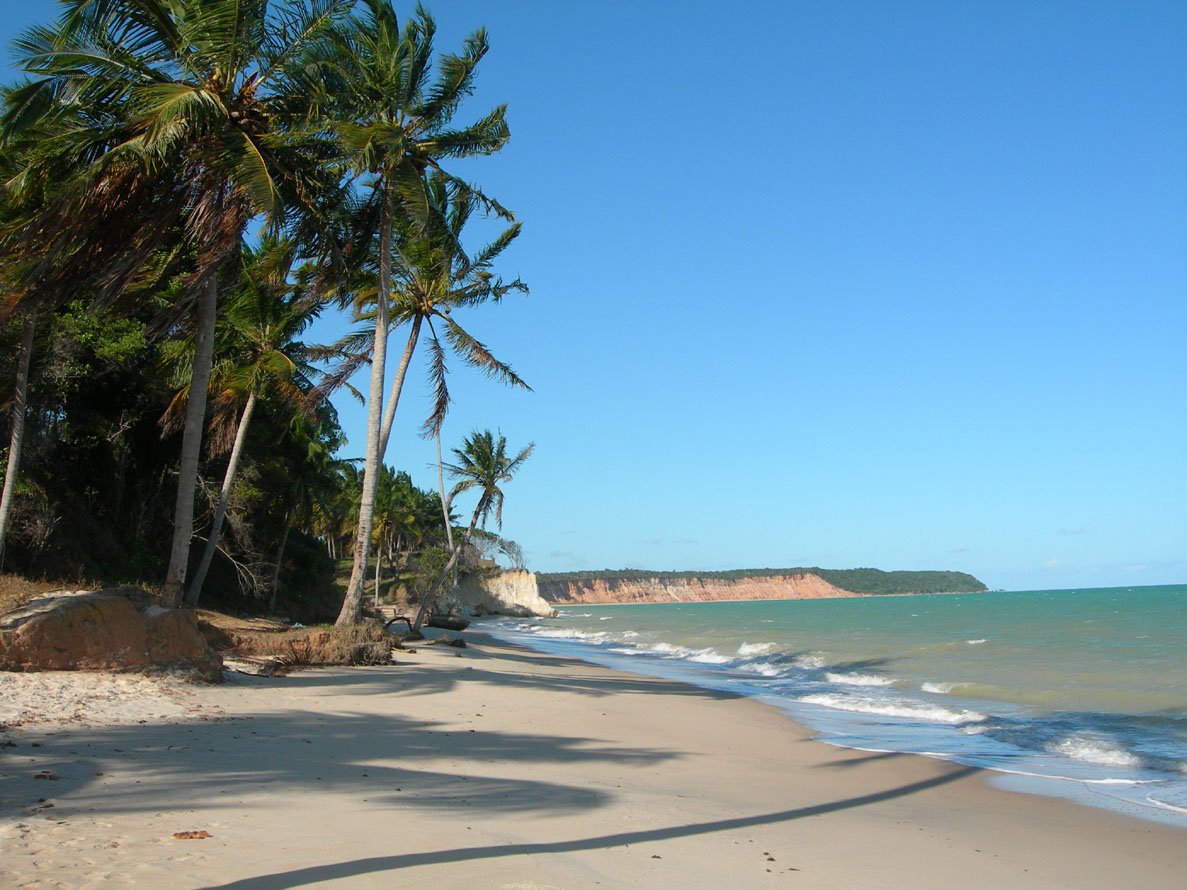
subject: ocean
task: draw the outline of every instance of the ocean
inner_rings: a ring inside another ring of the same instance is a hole
[[[541,650],[753,697],[781,708],[827,743],[864,750],[913,752],[995,770],[997,784],[1021,791],[1050,794],[1187,827],[1187,585],[821,600],[564,607],[556,620],[501,619],[482,623],[494,636]]]

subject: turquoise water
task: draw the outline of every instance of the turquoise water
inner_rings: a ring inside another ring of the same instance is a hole
[[[1172,586],[800,601],[564,607],[556,621],[507,620],[488,626],[498,635],[530,646],[754,696],[780,706],[830,743],[857,748],[921,753],[994,769],[1011,776],[1010,787],[1072,796],[1090,803],[1187,825],[1187,585]]]

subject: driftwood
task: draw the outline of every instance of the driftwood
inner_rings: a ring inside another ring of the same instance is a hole
[[[452,613],[445,615],[431,615],[425,623],[430,627],[454,631],[461,631],[466,629],[470,623],[468,619],[458,615]]]
[[[281,658],[274,656],[224,656],[222,665],[225,669],[250,675],[268,677],[286,674],[286,665]]]
[[[408,627],[409,634],[412,630],[411,620],[405,616],[396,616],[388,620],[384,625],[384,629],[386,630],[390,629],[391,625],[398,622],[404,622]]]

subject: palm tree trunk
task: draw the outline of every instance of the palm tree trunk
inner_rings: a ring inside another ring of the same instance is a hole
[[[35,325],[34,315],[29,311],[24,318],[21,341],[17,358],[17,363],[10,443],[2,495],[0,495],[0,568],[3,567],[4,548],[15,492],[15,484],[19,470],[20,459],[23,448],[26,414],[28,379]]]
[[[377,488],[381,467],[381,427],[388,333],[391,274],[392,230],[392,203],[391,186],[385,183],[380,225],[379,268],[375,331],[370,384],[366,454],[351,576],[336,626],[345,627],[358,623],[360,617]]]
[[[170,560],[161,596],[165,607],[175,608],[181,604],[188,566],[190,545],[193,532],[193,511],[207,396],[211,372],[213,337],[217,313],[218,288],[217,273],[212,270],[207,280],[198,304],[197,326],[194,359],[185,417],[174,518],[174,530]]]
[[[270,592],[269,613],[274,613],[276,606],[280,572],[283,561],[283,557],[291,527],[292,510],[286,513],[283,531],[270,583]]]
[[[455,568],[462,552],[469,542],[476,527],[482,506],[481,498],[463,539],[452,552],[448,562],[438,575],[421,605],[412,628],[413,634],[419,631],[435,603],[442,585],[445,580]]]
[[[381,569],[383,558],[383,553],[382,548],[377,548],[374,577],[373,606],[378,607],[380,600],[380,591]]]
[[[453,538],[449,512],[449,502],[446,497],[444,483],[440,428],[438,427],[435,438],[440,502],[442,506],[448,550],[452,553],[453,549]]]
[[[407,342],[394,378],[388,404],[385,409],[380,445],[381,460],[386,453],[396,410],[406,375],[417,341],[423,318],[419,315],[414,318]]]
[[[252,389],[240,418],[234,443],[225,473],[215,514],[202,557],[188,588],[184,600],[187,605],[194,606],[199,600],[204,582],[216,551],[223,523],[225,518],[234,481],[242,453],[247,431],[257,399],[255,391]]]

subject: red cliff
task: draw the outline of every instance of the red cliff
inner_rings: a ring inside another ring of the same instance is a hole
[[[813,573],[794,574],[764,577],[746,577],[730,580],[711,578],[665,578],[661,576],[636,580],[611,580],[591,579],[568,581],[538,580],[539,593],[547,600],[557,604],[610,604],[633,603],[771,600],[844,598],[862,596],[832,585]]]

